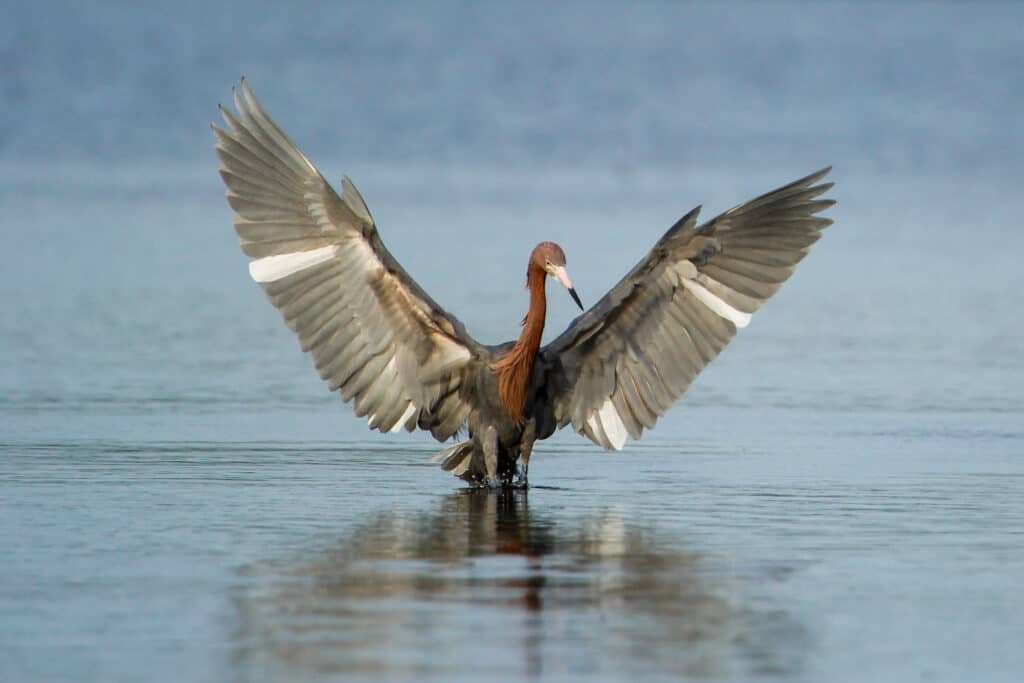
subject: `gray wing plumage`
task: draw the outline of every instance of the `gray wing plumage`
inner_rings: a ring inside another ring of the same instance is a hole
[[[832,220],[814,215],[835,203],[829,199],[815,199],[832,187],[832,183],[816,184],[832,169],[828,168],[736,207],[697,228],[698,207],[678,221],[610,292],[540,352],[547,402],[552,408],[555,425],[559,428],[571,423],[575,430],[607,449],[621,449],[628,435],[637,439],[682,396],[693,380],[780,287]]]
[[[463,385],[469,384],[481,349],[455,318],[445,312],[415,283],[382,244],[372,218],[357,190],[345,177],[340,198],[303,153],[267,115],[244,80],[234,99],[237,115],[221,107],[227,130],[214,126],[217,153],[242,250],[251,257],[250,272],[299,339],[302,349],[311,353],[317,371],[332,391],[339,390],[344,401],[353,401],[357,416],[368,416],[369,427],[385,431],[428,429],[439,441],[451,437],[463,424],[471,409]]]

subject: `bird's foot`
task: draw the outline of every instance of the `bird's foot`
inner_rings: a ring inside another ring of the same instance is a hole
[[[512,485],[516,488],[528,488],[528,466],[518,468],[518,476],[517,477]]]
[[[508,473],[492,477],[482,477],[473,485],[482,488],[488,488],[492,490],[500,490],[514,488],[525,488],[527,485],[527,480],[523,473],[519,472],[515,478]]]

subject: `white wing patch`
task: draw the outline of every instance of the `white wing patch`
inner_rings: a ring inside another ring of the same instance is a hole
[[[256,259],[249,264],[250,276],[258,283],[266,283],[276,281],[329,260],[334,257],[337,251],[337,246],[329,245],[317,249],[277,255]]]
[[[682,278],[682,284],[688,290],[700,301],[712,311],[721,317],[731,322],[738,328],[743,328],[747,326],[752,318],[752,314],[743,312],[735,308],[692,279]]]
[[[382,428],[380,429],[389,433],[397,433],[404,427],[406,422],[412,415],[416,411],[416,407],[414,403],[410,401],[403,413],[393,425],[389,428],[383,429],[381,424],[377,424],[378,416],[375,412],[367,416],[367,422],[370,429]]]
[[[410,402],[406,409],[390,431],[393,433],[401,430],[405,425],[408,419],[415,413],[417,409],[414,403]]]
[[[623,449],[628,433],[624,424],[610,398],[608,398],[601,407],[587,418],[587,423],[593,433],[603,445],[617,451]],[[601,439],[602,435],[607,438]]]

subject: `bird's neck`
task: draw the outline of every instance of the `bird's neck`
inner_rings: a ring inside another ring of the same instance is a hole
[[[498,376],[498,384],[499,398],[512,418],[521,425],[524,420],[523,411],[526,402],[528,389],[532,379],[534,362],[540,345],[546,319],[545,271],[531,263],[527,275],[527,287],[530,293],[530,305],[522,324],[523,328],[520,338],[508,353],[492,365]]]

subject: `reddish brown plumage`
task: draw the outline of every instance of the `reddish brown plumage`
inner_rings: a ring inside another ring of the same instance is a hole
[[[528,288],[530,292],[530,306],[527,314],[523,321],[523,330],[519,339],[510,351],[492,366],[498,375],[498,388],[499,398],[509,413],[518,424],[522,424],[524,420],[523,414],[528,386],[532,375],[533,365],[540,343],[544,328],[546,312],[545,282],[546,276],[545,271],[534,266],[531,262],[528,272]]]
[[[527,273],[527,288],[530,293],[530,306],[522,323],[523,330],[519,339],[508,353],[492,365],[492,369],[498,374],[498,397],[512,418],[520,425],[524,422],[523,412],[533,372],[533,367],[545,325],[546,307],[545,284],[549,265],[564,266],[565,258],[563,250],[554,242],[542,242],[531,253]]]

